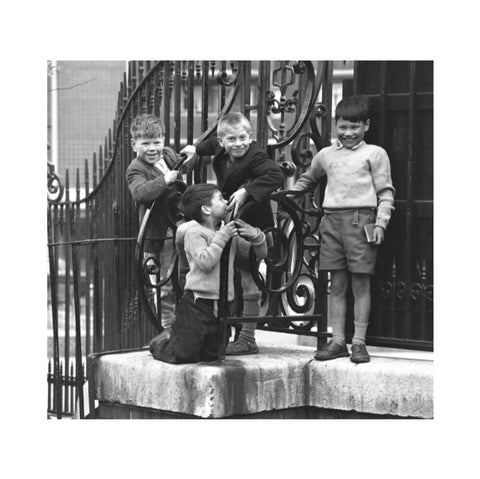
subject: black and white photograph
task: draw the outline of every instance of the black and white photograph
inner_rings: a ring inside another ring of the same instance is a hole
[[[217,60],[185,61],[52,61],[47,62],[49,110],[48,135],[48,250],[49,254],[48,415],[52,418],[104,419],[129,418],[284,418],[433,418],[433,61],[239,61]]]
[[[3,363],[6,443],[2,477],[132,477],[136,476],[209,477],[222,474],[230,478],[339,477],[380,478],[475,477],[477,376],[475,366],[478,325],[475,303],[478,266],[475,215],[478,169],[474,147],[478,109],[475,12],[470,1],[459,0],[455,5],[346,0],[340,4],[278,1],[206,2],[84,2],[77,4],[51,0],[4,6],[2,85],[4,93],[5,166],[19,173],[3,182],[3,262],[6,266]],[[45,202],[45,153],[47,158],[47,197]]]

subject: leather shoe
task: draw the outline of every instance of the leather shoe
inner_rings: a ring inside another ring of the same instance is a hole
[[[332,341],[331,341],[325,345],[319,350],[315,353],[314,358],[317,360],[329,360],[342,357],[348,357],[349,355],[347,348],[345,344],[341,345]]]
[[[352,354],[350,360],[355,363],[366,363],[370,361],[370,356],[364,344],[360,344],[355,343],[354,345],[353,343],[351,350]]]

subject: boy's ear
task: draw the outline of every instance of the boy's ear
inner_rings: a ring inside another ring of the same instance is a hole
[[[365,131],[368,131],[370,126],[370,121],[368,118],[365,123]]]
[[[223,141],[222,137],[217,137],[217,140],[220,146],[223,147],[224,147],[223,142]]]
[[[206,205],[202,205],[201,208],[202,213],[208,216],[209,216],[211,212],[209,207]]]
[[[131,145],[134,152],[136,152],[135,143],[135,141],[132,137],[131,141]]]

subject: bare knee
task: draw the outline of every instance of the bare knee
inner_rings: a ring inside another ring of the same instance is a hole
[[[331,288],[330,292],[332,296],[343,296],[346,294],[348,286],[348,275],[346,271],[341,270],[337,271],[331,271]]]
[[[352,276],[352,291],[355,297],[362,297],[366,296],[370,294],[370,275],[366,274],[354,273]]]

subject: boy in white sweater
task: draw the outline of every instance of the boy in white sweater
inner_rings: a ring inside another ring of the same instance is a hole
[[[374,274],[378,246],[383,242],[385,230],[390,219],[393,208],[395,190],[392,184],[389,159],[386,152],[381,147],[365,143],[364,136],[370,125],[367,99],[363,97],[344,98],[337,106],[335,116],[337,139],[334,144],[321,150],[313,159],[309,168],[297,181],[292,190],[303,191],[319,180],[320,176],[327,175],[327,183],[323,205],[324,213],[320,226],[321,243],[320,248],[320,269],[330,271],[331,276],[330,315],[333,333],[332,340],[315,353],[315,359],[326,360],[349,356],[345,340],[345,325],[347,304],[348,272],[352,274],[352,289],[354,297],[354,331],[351,360],[355,363],[369,362],[370,358],[365,345],[365,341],[371,306],[370,289],[370,275]],[[369,225],[373,232],[370,242],[367,238],[364,225]]]
[[[233,278],[235,257],[248,257],[249,248],[252,244],[258,259],[265,258],[267,253],[266,239],[262,231],[239,219],[222,224],[227,212],[227,202],[216,185],[208,184],[199,184],[188,187],[182,197],[182,208],[187,218],[194,220],[190,222],[184,238],[184,251],[189,267],[185,280],[185,292],[180,302],[176,318],[170,337],[163,333],[153,338],[150,344],[150,351],[155,359],[174,364],[218,360],[219,337],[218,332],[218,305],[220,286],[220,261],[223,251],[229,240],[233,238],[229,254],[228,301],[232,301],[234,297],[234,289]]]

